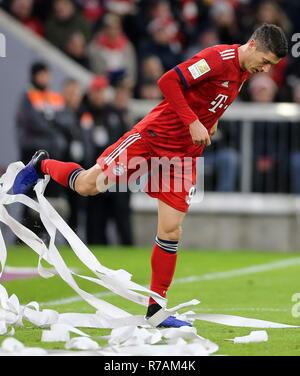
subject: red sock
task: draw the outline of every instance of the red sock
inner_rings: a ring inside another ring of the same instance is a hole
[[[177,255],[175,251],[170,252],[163,249],[156,243],[154,246],[151,261],[152,271],[152,275],[150,289],[164,297],[165,297],[169,287],[172,281],[176,266]],[[157,304],[154,299],[150,297],[149,304]],[[175,243],[177,248],[177,242],[169,242],[170,244],[173,243],[175,248]]]
[[[44,159],[41,164],[41,169],[44,174],[52,176],[50,177],[59,184],[67,188],[69,186],[74,189],[71,184],[74,184],[75,180],[69,183],[69,179],[73,173],[78,172],[78,173],[83,169],[79,164],[71,162],[63,162],[51,159]]]

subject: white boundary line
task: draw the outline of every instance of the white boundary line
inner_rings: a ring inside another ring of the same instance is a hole
[[[222,313],[227,312],[231,312],[231,311],[235,312],[239,311],[244,312],[290,312],[291,310],[292,309],[285,308],[281,308],[253,307],[235,307],[225,308],[227,307],[219,308],[221,307],[213,308],[202,308],[204,307],[197,309],[197,313],[206,312],[212,312],[221,311]]]
[[[4,274],[7,273],[24,274],[30,274],[28,275],[35,274],[38,276],[38,271],[36,267],[17,267],[5,266],[4,273]]]
[[[201,281],[209,281],[214,280],[225,279],[252,274],[270,271],[285,268],[287,267],[300,265],[300,257],[295,258],[290,258],[272,262],[248,267],[221,272],[214,272],[201,275],[197,276],[192,276],[184,278],[178,278],[173,281],[173,285],[176,284],[183,284]],[[41,306],[60,306],[78,302],[83,300],[78,296],[73,296],[68,298],[41,303]],[[116,295],[110,291],[106,291],[95,294],[95,296],[99,298],[104,297]]]

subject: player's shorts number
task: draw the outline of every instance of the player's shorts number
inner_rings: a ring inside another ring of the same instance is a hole
[[[190,205],[192,200],[196,193],[196,187],[194,186],[190,188],[188,195],[186,198],[186,202],[189,206]]]

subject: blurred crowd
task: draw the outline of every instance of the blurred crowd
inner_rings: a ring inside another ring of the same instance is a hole
[[[66,79],[62,86],[61,92],[56,92],[51,89],[51,69],[43,62],[37,61],[32,64],[29,74],[29,83],[20,100],[16,116],[17,138],[21,160],[28,164],[35,150],[44,149],[49,151],[53,159],[78,162],[86,169],[94,165],[97,158],[107,147],[119,139],[132,125],[128,110],[128,104],[132,94],[132,85],[128,79],[119,80],[112,95],[109,87],[109,83],[106,77],[102,75],[95,76],[84,93],[79,82],[72,78]],[[109,244],[113,238],[123,245],[129,245],[133,242],[132,237],[130,204],[130,193],[121,191],[114,193],[108,192],[99,196],[82,199],[74,192],[61,189],[57,184],[50,182],[46,193],[52,203],[67,220],[74,230],[84,229],[83,237],[91,244]],[[36,224],[36,218],[32,217],[30,211],[23,214],[26,224],[30,223],[34,227],[42,229],[40,223]]]
[[[100,153],[134,125],[134,119],[130,119],[129,104],[130,98],[160,100],[162,96],[156,82],[163,73],[207,47],[221,43],[230,44],[246,42],[256,27],[265,22],[282,26],[292,46],[292,35],[300,30],[300,2],[296,0],[261,1],[257,0],[11,0],[1,0],[0,5],[16,19],[39,36],[46,39],[83,67],[94,73],[94,79],[84,93],[78,81],[71,78],[64,82],[60,93],[51,91],[51,71],[44,62],[35,62],[31,68],[28,87],[21,99],[17,114],[18,141],[22,160],[28,161],[35,150],[43,148],[51,151],[52,158],[75,161],[90,168]],[[253,159],[253,181],[251,189],[255,192],[292,192],[300,194],[300,140],[299,130],[283,124],[262,124],[255,124]],[[113,222],[118,233],[119,243],[132,244],[130,193],[107,194],[81,201],[74,193],[67,193],[69,211],[67,215],[70,224],[75,229],[81,226],[79,213],[86,213],[85,224],[85,237],[89,243],[105,244],[109,242],[109,224]],[[240,125],[229,122],[222,123],[212,145],[205,154],[206,189],[227,192],[240,190],[238,179],[241,164]],[[243,89],[239,100],[261,103],[283,102],[294,102],[300,104],[300,66],[297,59],[290,54],[267,74],[263,73],[254,75]],[[54,198],[62,198],[62,191],[55,185],[49,191]],[[278,168],[282,164],[287,176],[278,173]],[[283,140],[281,150],[277,150],[279,138]]]
[[[206,47],[221,43],[245,43],[255,28],[264,22],[273,23],[282,27],[291,42],[291,36],[300,29],[300,3],[296,0],[179,0],[7,0],[2,0],[2,6],[14,17],[35,33],[45,38],[82,66],[97,74],[105,75],[113,86],[125,76],[130,79],[134,87],[134,96],[138,98],[153,99],[160,99],[161,94],[156,85],[156,81],[162,73]],[[289,56],[273,69],[270,75],[272,89],[275,93],[274,100],[283,101],[292,101],[299,90],[300,69],[295,58]],[[254,91],[268,84],[256,81]],[[247,90],[245,90],[244,100],[253,99]]]

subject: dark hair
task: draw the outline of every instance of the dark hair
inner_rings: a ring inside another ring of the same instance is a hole
[[[37,62],[35,62],[32,64],[30,69],[31,77],[33,77],[37,74],[42,71],[49,71],[49,68],[46,63],[39,61]]]
[[[288,43],[285,35],[282,29],[276,25],[270,24],[264,24],[256,29],[252,35],[250,39],[254,39],[257,43],[259,50],[269,51],[276,55],[278,58],[282,58],[286,56],[288,52]]]

